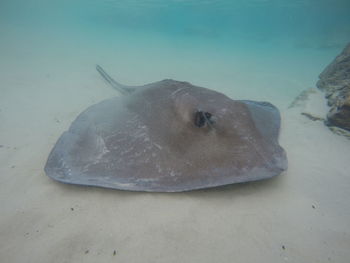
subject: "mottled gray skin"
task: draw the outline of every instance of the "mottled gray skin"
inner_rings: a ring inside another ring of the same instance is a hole
[[[103,77],[116,88],[125,90],[124,96],[108,99],[92,106],[79,115],[68,130],[62,134],[49,156],[45,169],[47,176],[65,183],[138,191],[171,192],[185,191],[263,179],[278,175],[288,167],[285,151],[277,144],[280,125],[280,113],[271,103],[233,100],[222,94],[212,90],[194,86],[189,83],[170,80],[165,80],[136,88],[123,86],[111,79],[99,66]],[[211,112],[213,123],[199,127],[193,122],[197,110]]]

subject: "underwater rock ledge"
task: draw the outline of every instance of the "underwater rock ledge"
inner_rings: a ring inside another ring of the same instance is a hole
[[[328,104],[331,108],[327,115],[327,121],[325,122],[327,126],[334,126],[350,131],[350,42],[344,49],[324,70],[319,77],[319,81],[317,82],[317,86],[320,90],[325,91]]]

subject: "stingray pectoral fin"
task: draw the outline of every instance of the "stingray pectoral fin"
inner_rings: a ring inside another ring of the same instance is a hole
[[[121,84],[113,79],[112,77],[107,74],[101,66],[97,65],[96,64],[96,69],[101,75],[105,81],[109,83],[112,87],[123,95],[127,95],[135,91],[136,87],[132,86],[128,86]]]
[[[71,132],[65,131],[59,139],[49,155],[47,162],[44,169],[47,175],[53,179],[63,182],[67,182],[69,175],[71,172],[71,164],[67,162],[67,153],[71,147],[72,144],[75,144],[74,139],[77,139],[78,136],[72,137]]]
[[[251,114],[257,129],[261,132],[261,134],[268,138],[272,138],[277,139],[279,134],[281,119],[279,110],[275,106],[268,102],[261,102],[246,100],[241,101],[246,104]]]
[[[249,110],[254,121],[256,127],[265,140],[268,141],[269,146],[267,147],[272,147],[273,151],[272,151],[274,158],[271,159],[271,161],[278,172],[279,173],[283,171],[287,170],[288,164],[285,150],[279,145],[278,140],[280,130],[281,122],[281,118],[279,110],[275,106],[268,102],[261,102],[246,100],[241,102],[245,103]]]

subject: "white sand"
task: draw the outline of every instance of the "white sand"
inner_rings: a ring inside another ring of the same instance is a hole
[[[1,44],[0,77],[0,144],[0,196],[1,203],[0,224],[0,262],[233,262],[349,262],[350,256],[350,141],[329,131],[321,122],[310,120],[299,114],[303,111],[323,116],[325,109],[324,100],[319,93],[312,95],[306,105],[291,109],[286,108],[300,90],[309,88],[317,77],[312,70],[298,78],[298,69],[288,78],[288,69],[271,75],[274,69],[263,72],[258,68],[248,71],[254,60],[249,61],[240,73],[238,65],[236,77],[241,81],[236,86],[250,83],[246,88],[233,90],[223,84],[230,83],[235,77],[228,68],[217,69],[223,74],[215,78],[215,74],[209,74],[220,62],[220,56],[209,58],[211,65],[202,61],[202,53],[194,54],[190,63],[179,63],[189,54],[184,54],[165,69],[161,64],[150,67],[138,55],[124,55],[118,50],[111,54],[112,48],[91,55],[94,46],[84,47],[83,43],[63,42],[46,49],[42,38],[50,39],[49,35],[42,34],[40,39],[10,36]],[[104,84],[94,69],[95,62],[102,63],[113,76],[116,71],[122,81],[140,83],[167,77],[167,72],[171,72],[170,77],[188,80],[196,84],[214,88],[216,83],[220,83],[218,89],[233,97],[269,100],[280,107],[283,120],[280,142],[288,153],[289,167],[287,173],[270,180],[230,186],[209,190],[171,194],[130,192],[65,185],[56,182],[45,176],[43,169],[47,156],[57,139],[81,111],[90,105],[103,99],[117,94]],[[268,85],[289,85],[293,90],[286,95],[282,86],[280,92]],[[69,52],[65,45],[80,46],[79,52]],[[264,89],[258,94],[253,87]],[[121,67],[122,63],[129,63],[125,68]],[[277,53],[274,62],[279,62]],[[135,62],[142,60],[141,66]],[[307,78],[308,73],[315,75]],[[143,73],[135,76],[135,72]]]

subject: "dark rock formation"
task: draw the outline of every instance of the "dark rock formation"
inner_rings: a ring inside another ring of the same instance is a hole
[[[342,53],[335,58],[333,62],[326,67],[324,71],[320,74],[319,79],[317,83],[317,87],[321,90],[325,91],[328,104],[331,108],[327,116],[326,124],[329,126],[336,126],[346,130],[350,131],[350,42],[342,52]]]

